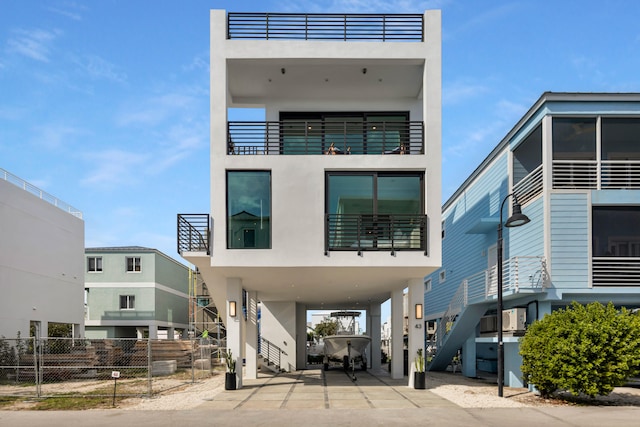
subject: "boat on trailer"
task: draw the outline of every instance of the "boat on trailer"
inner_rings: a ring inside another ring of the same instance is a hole
[[[339,311],[331,313],[331,317],[338,319],[338,330],[336,334],[323,337],[324,347],[324,370],[328,370],[331,364],[341,364],[346,371],[351,368],[352,372],[358,367],[363,370],[367,370],[367,365],[366,350],[371,342],[371,338],[366,335],[360,335],[355,333],[355,320],[361,313],[357,311]],[[349,323],[345,326],[342,320],[346,319]]]

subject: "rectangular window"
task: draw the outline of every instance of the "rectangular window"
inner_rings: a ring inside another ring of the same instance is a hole
[[[553,160],[596,160],[596,118],[556,118],[552,121],[553,155]]]
[[[120,309],[123,310],[131,310],[135,309],[135,296],[133,295],[120,295]]]
[[[141,270],[141,258],[139,257],[127,257],[126,260],[126,264],[127,272],[140,272]]]
[[[227,171],[227,249],[271,249],[271,233],[270,224],[271,202],[271,171]]]
[[[102,257],[87,257],[87,271],[90,272],[101,272],[103,271],[102,264]]]
[[[636,206],[593,206],[593,228],[592,232],[593,242],[593,257],[640,257],[640,225],[640,207]]]
[[[326,210],[329,224],[329,247],[339,249],[421,249],[423,245],[424,185],[422,173],[378,172],[346,173],[342,172],[327,172]]]

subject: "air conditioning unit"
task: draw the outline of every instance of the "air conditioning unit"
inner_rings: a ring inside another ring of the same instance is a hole
[[[503,332],[518,332],[525,331],[526,327],[526,308],[513,308],[515,309],[503,310],[502,314]]]
[[[492,333],[496,333],[497,331],[497,316],[485,316],[480,319],[480,333],[483,334]]]

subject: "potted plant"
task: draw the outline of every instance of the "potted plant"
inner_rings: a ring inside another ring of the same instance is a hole
[[[425,360],[422,349],[418,349],[417,353],[417,357],[415,359],[415,364],[416,370],[414,373],[414,389],[426,389]]]
[[[225,355],[227,371],[225,375],[225,390],[236,390],[236,360],[233,358],[231,350],[227,350]]]

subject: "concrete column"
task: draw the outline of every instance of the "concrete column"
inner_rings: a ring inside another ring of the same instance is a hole
[[[404,360],[403,337],[404,316],[403,305],[403,290],[401,289],[392,292],[391,303],[391,370],[390,374],[392,379],[400,379],[404,377]]]
[[[158,339],[158,328],[157,324],[150,324],[148,328],[149,328],[149,339]]]
[[[375,370],[381,368],[381,304],[372,304],[367,312],[368,314],[368,333],[371,338],[371,350],[369,358],[370,362],[370,367]]]
[[[246,335],[245,358],[246,362],[245,371],[245,377],[249,379],[256,379],[258,369],[257,365],[258,347],[257,342],[258,339],[257,292],[248,292],[247,296],[248,304],[247,310]]]
[[[408,340],[409,376],[408,387],[414,387],[414,372],[416,372],[416,367],[415,360],[417,356],[418,350],[422,350],[424,356],[424,344],[425,340],[424,323],[424,318],[420,319],[416,319],[416,305],[421,304],[424,310],[424,282],[423,278],[415,278],[409,280],[408,287]]]
[[[462,373],[464,376],[473,378],[476,377],[476,350],[475,333],[471,333],[467,339],[464,343],[462,349]]]
[[[171,326],[167,328],[167,339],[170,340],[174,340],[175,328]]]
[[[137,339],[143,339],[144,337],[144,329],[140,327],[136,327],[136,331]]]
[[[236,360],[236,373],[237,387],[239,390],[242,386],[243,369],[242,356],[245,342],[242,331],[242,286],[241,279],[237,278],[226,278],[227,295],[226,304],[227,314],[226,319],[227,347],[232,353],[233,358]],[[231,300],[236,303],[236,315],[232,317],[229,309]]]

